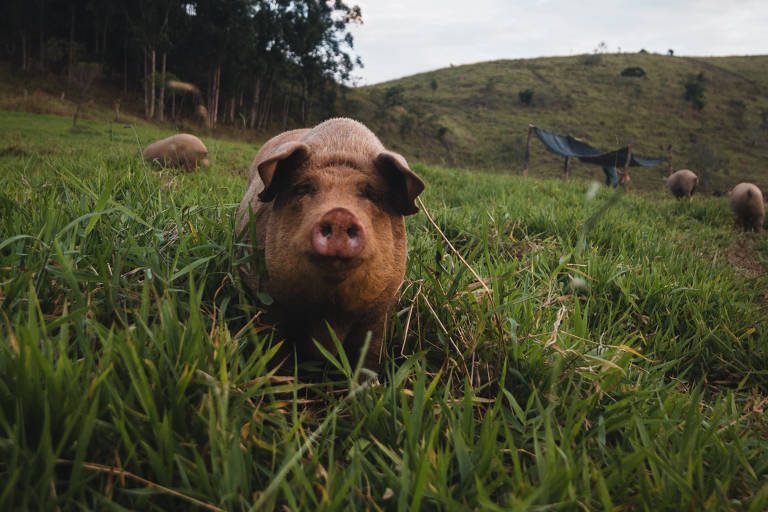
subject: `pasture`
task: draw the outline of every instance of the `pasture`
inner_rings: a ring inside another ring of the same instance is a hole
[[[662,191],[624,194],[579,181],[563,182],[411,164],[427,183],[421,213],[409,218],[409,269],[389,335],[388,359],[376,380],[340,353],[299,380],[269,366],[276,342],[261,320],[261,299],[248,296],[237,274],[238,242],[233,239],[233,214],[244,191],[246,171],[256,146],[202,137],[211,152],[212,167],[193,174],[149,168],[139,158],[140,146],[169,133],[151,125],[128,126],[84,121],[74,134],[67,118],[0,111],[0,509],[278,510],[765,510],[768,506],[768,248],[767,237],[734,231],[726,198],[699,197],[678,202]]]

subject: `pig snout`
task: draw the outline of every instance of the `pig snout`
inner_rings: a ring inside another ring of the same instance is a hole
[[[354,214],[345,208],[334,208],[326,213],[313,227],[311,240],[313,252],[318,256],[345,259],[352,259],[360,255],[365,246],[366,238],[365,230]]]

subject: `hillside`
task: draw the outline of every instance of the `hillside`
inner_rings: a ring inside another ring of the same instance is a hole
[[[725,192],[738,181],[749,179],[768,189],[768,56],[703,58],[672,57],[652,54],[604,54],[518,60],[506,60],[451,67],[349,91],[341,111],[363,119],[389,143],[414,160],[478,169],[494,169],[518,174],[522,168],[528,123],[562,133],[569,133],[607,151],[635,140],[635,151],[641,156],[666,156],[665,145],[672,144],[674,169],[688,167],[700,172],[710,192]],[[560,176],[563,160],[548,154],[534,138],[531,160],[531,175]],[[705,106],[698,112],[684,97],[684,80],[702,75]],[[664,168],[634,171],[633,184],[644,189],[658,189]],[[572,175],[603,180],[600,168],[575,162]],[[640,67],[646,74],[642,77],[620,76],[626,67]],[[525,89],[533,92],[531,105],[523,105],[518,94]]]
[[[737,182],[749,180],[768,190],[768,56],[693,58],[646,54],[604,54],[488,62],[447,68],[362,88],[341,88],[336,100],[336,113],[364,120],[387,145],[402,152],[410,161],[517,174],[523,167],[527,127],[529,123],[560,133],[569,133],[607,151],[634,141],[636,154],[649,157],[666,156],[666,145],[672,144],[673,168],[693,168],[703,180],[702,191],[716,194],[725,193]],[[71,115],[75,105],[67,98],[61,99],[67,83],[54,76],[18,76],[5,64],[0,67],[0,109]],[[85,106],[84,117],[104,121],[113,117],[113,102],[120,97],[122,118],[136,124],[141,118],[142,100],[102,83]],[[283,128],[283,124],[258,132],[227,124],[210,132],[193,119],[182,119],[175,128],[248,141],[263,141]],[[549,154],[535,137],[531,147],[531,176],[561,177],[563,160]],[[634,188],[658,190],[666,170],[662,167],[632,170]],[[684,98],[684,81],[701,77],[704,105],[700,111]],[[599,167],[573,162],[573,177],[603,180]],[[646,73],[643,77],[620,76],[623,69],[638,66]],[[521,104],[520,91],[531,91],[531,105]],[[287,120],[285,128],[297,127],[296,121]]]

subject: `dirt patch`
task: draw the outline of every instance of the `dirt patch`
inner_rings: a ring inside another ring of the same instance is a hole
[[[754,247],[754,240],[746,234],[738,234],[729,247],[727,251],[727,257],[729,262],[739,274],[749,279],[754,279],[766,275],[766,270],[758,259]]]

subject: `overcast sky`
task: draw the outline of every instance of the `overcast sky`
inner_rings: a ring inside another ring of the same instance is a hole
[[[651,0],[647,1],[547,0],[347,0],[348,4],[361,6],[364,24],[353,28],[356,52],[362,59],[365,67],[354,72],[362,86],[448,66],[492,60],[590,53],[603,41],[610,52],[636,52],[643,48],[650,52],[664,53],[672,48],[676,55],[745,55],[768,54],[768,0]]]

